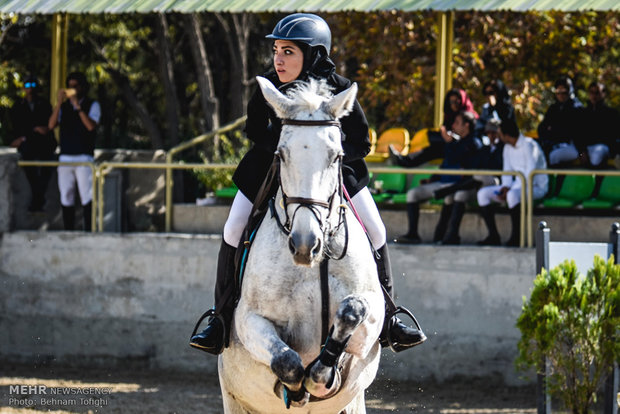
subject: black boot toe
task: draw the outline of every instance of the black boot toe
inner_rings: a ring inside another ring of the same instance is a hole
[[[224,331],[222,323],[218,318],[212,318],[212,319],[206,329],[190,338],[190,346],[208,353],[216,355],[221,353],[224,347]]]
[[[400,351],[401,350],[407,349],[421,344],[427,340],[427,338],[423,331],[419,329],[410,327],[406,325],[399,320],[397,320],[392,326],[389,332],[390,339],[392,343],[392,347]]]

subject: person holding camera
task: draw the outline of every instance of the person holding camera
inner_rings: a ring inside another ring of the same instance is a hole
[[[96,127],[100,121],[101,110],[98,102],[87,97],[89,85],[84,74],[80,72],[73,72],[68,75],[66,82],[67,89],[59,89],[57,97],[57,104],[54,108],[48,124],[50,130],[60,125],[60,162],[93,162],[96,132]],[[92,223],[91,219],[92,209],[92,169],[88,166],[60,165],[58,169],[58,183],[61,201],[64,226],[65,230],[74,230],[75,222],[75,194],[77,186],[82,206],[84,222],[84,230],[90,231]]]

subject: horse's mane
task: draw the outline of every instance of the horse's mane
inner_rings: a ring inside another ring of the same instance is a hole
[[[293,105],[291,105],[287,111],[286,117],[289,118],[301,111],[307,111],[311,113],[320,109],[322,104],[328,101],[333,95],[332,90],[334,89],[329,85],[325,79],[318,79],[312,78],[307,82],[299,82],[292,88],[286,92],[287,97],[293,100]]]

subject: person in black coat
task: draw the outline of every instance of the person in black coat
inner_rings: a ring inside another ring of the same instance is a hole
[[[573,84],[569,77],[560,77],[555,83],[554,93],[556,101],[547,110],[542,121],[538,127],[539,141],[548,159],[548,163],[551,168],[561,166],[578,159],[579,153],[577,147],[581,138],[581,125],[583,118],[583,105],[575,95]]]
[[[48,127],[48,120],[52,112],[52,108],[49,102],[38,95],[39,83],[36,76],[30,75],[24,81],[24,97],[16,102],[11,109],[12,140],[11,147],[17,148],[23,160],[32,161],[50,161],[55,159],[56,139]],[[32,196],[28,211],[35,212],[42,211],[45,203],[45,193],[53,171],[52,167],[33,166],[23,168],[30,185]]]
[[[248,104],[247,112],[246,133],[254,145],[240,162],[233,176],[233,180],[240,190],[233,201],[229,215],[224,227],[223,238],[218,258],[215,292],[215,307],[207,328],[190,339],[190,346],[212,354],[220,354],[225,347],[235,305],[234,260],[237,248],[258,192],[270,168],[281,131],[281,122],[265,100],[261,91],[258,87]],[[298,81],[306,81],[312,78],[325,79],[336,94],[351,86],[351,81],[335,73],[335,65],[328,56],[331,46],[331,32],[326,22],[318,16],[311,14],[296,13],[283,18],[266,38],[274,39],[273,52],[274,69],[265,75],[274,85],[284,92]],[[367,186],[370,177],[364,159],[370,150],[367,121],[360,105],[356,100],[352,112],[341,120],[343,135],[343,179],[346,189],[368,232],[371,242],[378,254],[375,258],[380,281],[389,294],[393,294],[392,277],[386,241],[386,230]],[[426,341],[426,337],[421,330],[407,326],[394,317],[387,316],[381,338],[384,343],[390,342],[399,344],[400,351]]]
[[[620,124],[620,115],[617,110],[608,106],[605,102],[606,89],[604,84],[597,82],[592,82],[588,88],[589,101],[587,106],[584,111],[584,117],[582,138],[578,144],[578,149],[585,159],[586,166],[590,168],[604,168],[606,160],[618,150],[615,148],[620,138],[620,134],[618,128]]]

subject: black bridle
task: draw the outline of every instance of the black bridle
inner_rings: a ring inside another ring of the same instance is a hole
[[[345,212],[347,207],[344,202],[342,169],[343,153],[339,154],[336,161],[338,164],[338,182],[336,187],[326,201],[314,198],[298,197],[291,197],[287,195],[282,187],[280,179],[280,154],[276,150],[274,162],[277,163],[277,175],[282,195],[282,206],[285,216],[285,222],[282,223],[279,216],[276,212],[272,201],[271,205],[272,213],[281,231],[288,236],[291,231],[291,227],[295,217],[300,208],[306,208],[310,210],[316,219],[323,234],[326,257],[338,260],[342,259],[346,254],[348,245],[348,229]],[[282,125],[301,126],[336,126],[340,129],[342,135],[341,124],[339,120],[308,120],[282,119]],[[338,257],[333,257],[328,248],[329,245],[328,240],[334,236],[342,225],[345,229],[345,240],[342,252]],[[318,207],[327,209],[328,211],[325,221],[329,222],[334,200],[338,197],[339,204],[339,217],[338,224],[332,228],[328,228],[322,219]],[[289,217],[287,206],[290,204],[298,204],[291,217]]]

